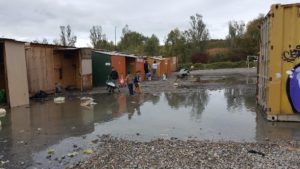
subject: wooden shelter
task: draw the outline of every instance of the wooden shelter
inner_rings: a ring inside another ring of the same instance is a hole
[[[6,102],[12,107],[20,106],[29,104],[28,87],[26,71],[27,71],[26,67],[25,54],[25,43],[16,40],[0,38],[0,90],[5,90],[6,94]]]
[[[75,48],[52,45],[40,44],[35,43],[31,43],[26,45],[26,54],[27,70],[29,87],[29,91],[30,95],[32,95],[40,91],[40,90],[48,92],[54,92],[56,85],[59,85],[66,89],[77,89],[81,91],[91,89],[92,87],[92,76],[91,53],[92,49],[88,48]]]
[[[136,57],[135,66],[135,71],[138,72],[139,71],[140,72],[140,76],[142,81],[145,80],[145,76],[144,63],[145,62],[143,58],[139,57],[137,59]]]
[[[165,59],[161,57],[150,57],[147,59],[149,64],[150,70],[152,69],[152,65],[154,62],[155,60],[158,65],[158,68],[156,74],[158,77],[162,77],[164,73],[165,74],[166,74],[166,70]]]
[[[171,63],[170,67],[170,71],[173,72],[177,71],[178,63],[177,57],[176,57],[172,56],[174,57],[169,57],[170,59],[170,65]]]

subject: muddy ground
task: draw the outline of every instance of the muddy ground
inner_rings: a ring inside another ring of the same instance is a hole
[[[167,140],[159,139],[148,142],[140,142],[121,139],[106,136],[101,138],[101,143],[93,156],[86,161],[73,164],[69,168],[164,168],[300,168],[300,156],[299,142],[295,141],[284,142],[279,140],[270,140],[266,137],[263,141],[255,142],[257,143],[218,141],[198,141],[191,138],[184,141],[173,137]],[[163,92],[178,93],[187,93],[194,92],[198,90],[214,90],[230,88],[242,88],[248,90],[256,90],[256,69],[225,69],[223,70],[206,70],[192,71],[190,77],[183,79],[177,78],[176,74],[171,75],[166,81],[160,80],[147,81],[142,83],[143,93],[159,93]],[[124,88],[122,92],[127,92]]]
[[[177,77],[177,73],[173,73],[166,81],[160,80],[146,81],[142,83],[143,91],[146,93],[175,92],[193,92],[194,90],[205,89],[215,90],[217,89],[233,87],[245,87],[245,84],[251,84],[247,87],[253,88],[256,83],[256,69],[249,69],[239,68],[237,69],[230,69],[208,70],[199,70],[191,71],[190,76],[182,79]]]
[[[60,104],[53,103],[53,96],[38,101],[32,100],[29,106],[8,110],[7,116],[1,119],[3,125],[0,131],[0,168],[89,168],[299,168],[300,144],[300,123],[269,123],[258,114],[255,100],[256,86],[256,69],[225,69],[223,70],[210,70],[192,71],[190,77],[183,79],[177,78],[176,73],[168,77],[166,81],[158,79],[151,81],[142,82],[143,95],[128,96],[128,91],[127,87],[121,88],[121,93],[109,94],[103,86],[84,93],[74,92],[64,93],[67,102]],[[92,96],[98,104],[90,107],[81,107],[80,96]]]

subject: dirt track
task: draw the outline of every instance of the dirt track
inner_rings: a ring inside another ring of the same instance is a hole
[[[173,73],[166,81],[160,80],[148,81],[142,82],[143,91],[146,93],[172,92],[191,92],[198,89],[209,89],[213,90],[222,88],[233,87],[248,87],[243,84],[250,84],[247,86],[253,88],[256,83],[256,69],[250,68],[252,69],[241,68],[236,69],[230,69],[208,70],[201,70],[191,71],[190,76],[183,79],[177,78],[177,72]]]

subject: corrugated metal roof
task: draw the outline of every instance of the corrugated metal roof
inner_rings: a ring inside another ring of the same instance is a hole
[[[61,48],[55,48],[55,50],[75,50],[86,49],[90,49],[92,48],[84,47],[79,47],[81,48],[73,47],[63,47]]]
[[[113,56],[121,56],[135,58],[140,58],[138,56],[127,54],[122,53],[118,52],[113,51],[115,52],[113,52],[101,51],[94,50],[94,52],[108,55]]]
[[[61,45],[53,44],[49,44],[37,43],[33,42],[29,42],[25,44],[28,46],[47,46],[59,48],[69,48],[71,47]],[[73,47],[71,48],[76,48],[74,47]]]
[[[25,43],[27,42],[19,41],[14,39],[4,38],[0,38],[0,41],[9,41],[19,43]]]
[[[149,57],[155,60],[162,60],[166,59],[161,56],[152,56],[154,57]]]

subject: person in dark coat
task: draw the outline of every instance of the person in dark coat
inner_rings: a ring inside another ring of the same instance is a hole
[[[119,77],[118,73],[114,67],[113,66],[110,74],[111,81],[112,79],[114,81],[119,79]]]
[[[144,63],[144,69],[146,75],[149,71],[149,65],[146,59]]]
[[[145,79],[148,79],[147,76],[149,73],[149,65],[146,59],[145,58],[144,65]]]
[[[114,67],[113,66],[110,74],[110,78],[112,82],[117,86],[115,87],[119,89],[119,82],[118,81],[119,77],[118,73]]]
[[[127,73],[126,80],[129,91],[129,93],[131,96],[134,95],[133,87],[134,83],[134,78],[132,74],[128,71]]]

